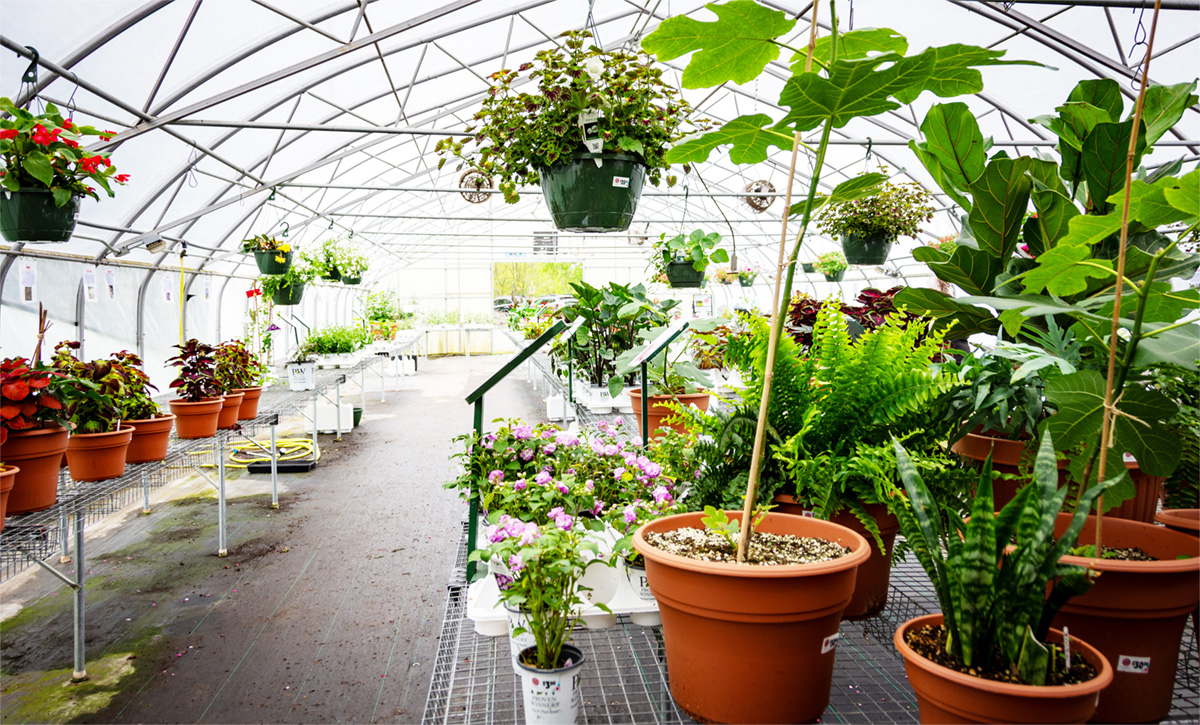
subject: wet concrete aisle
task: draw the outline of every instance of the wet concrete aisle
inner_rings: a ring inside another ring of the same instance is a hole
[[[370,394],[363,424],[339,444],[322,435],[322,464],[310,474],[287,477],[280,511],[269,509],[269,477],[244,476],[233,484],[229,510],[230,556],[215,557],[215,500],[201,487],[188,489],[192,495],[157,504],[151,517],[126,514],[88,542],[88,683],[63,687],[71,668],[71,612],[69,591],[44,573],[19,577],[0,589],[6,604],[29,602],[0,628],[0,664],[4,672],[2,721],[215,723],[418,722],[422,714],[465,505],[441,485],[452,476],[453,437],[469,430],[473,414],[462,398],[507,360],[507,356],[432,359],[381,404]],[[520,372],[489,394],[485,418],[535,415],[539,402]]]

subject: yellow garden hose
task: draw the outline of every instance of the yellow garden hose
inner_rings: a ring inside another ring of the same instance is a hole
[[[279,453],[278,461],[285,461],[309,458],[315,462],[320,460],[320,447],[311,438],[280,438],[275,441]],[[230,446],[229,461],[225,466],[233,468],[246,468],[248,463],[259,462],[268,462],[272,459],[265,453],[265,449],[269,450],[270,445],[269,441],[260,441],[261,446],[247,442]],[[211,454],[212,449],[201,449],[187,452],[195,456]],[[198,464],[203,468],[212,468],[215,464]]]

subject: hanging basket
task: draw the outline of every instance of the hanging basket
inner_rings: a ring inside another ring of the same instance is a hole
[[[847,233],[842,236],[842,248],[848,264],[857,265],[880,265],[886,262],[893,241],[882,234],[861,235]]]
[[[39,243],[63,242],[69,239],[76,225],[81,197],[75,195],[61,207],[55,205],[53,194],[49,190],[23,189],[16,191],[4,191],[0,196],[0,235],[9,242]]]
[[[275,305],[282,305],[287,306],[299,304],[303,296],[305,288],[305,284],[292,284],[294,285],[282,286],[275,291],[272,295],[272,300]]]
[[[646,166],[639,158],[630,155],[607,153],[595,154],[578,150],[571,159],[540,170],[541,184],[546,202],[556,228],[562,231],[583,232],[625,232],[632,222],[643,187]],[[600,166],[595,165],[598,158]]]
[[[672,261],[667,265],[666,272],[670,288],[700,288],[705,278],[704,270],[696,270],[690,261]]]
[[[263,251],[255,251],[254,254],[256,263],[261,274],[267,274],[274,275],[285,274],[290,268],[293,256],[293,252],[289,250],[285,252],[278,250],[267,250]]]
[[[321,275],[321,279],[335,282],[341,280],[342,276],[340,271],[334,268]]]
[[[839,282],[843,281],[846,271],[845,269],[844,269],[832,274],[824,274],[825,280],[829,282]]]
[[[340,278],[342,283],[348,285],[357,285],[361,283],[362,279],[362,275],[354,276],[344,275]]]

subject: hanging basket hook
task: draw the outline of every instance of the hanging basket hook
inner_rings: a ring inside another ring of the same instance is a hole
[[[25,46],[32,54],[32,59],[22,78],[22,83],[37,84],[37,73],[38,61],[40,57],[39,51],[35,48],[31,46]]]

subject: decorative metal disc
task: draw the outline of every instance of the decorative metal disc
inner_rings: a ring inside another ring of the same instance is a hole
[[[746,185],[743,191],[750,195],[743,197],[743,201],[755,211],[761,213],[771,206],[775,197],[771,196],[762,196],[762,194],[776,192],[775,186],[766,180],[756,180]]]
[[[493,195],[486,193],[480,193],[478,189],[493,189],[493,183],[490,177],[475,169],[469,169],[460,176],[459,187],[465,191],[460,192],[464,199],[471,203],[481,203],[486,201]]]

